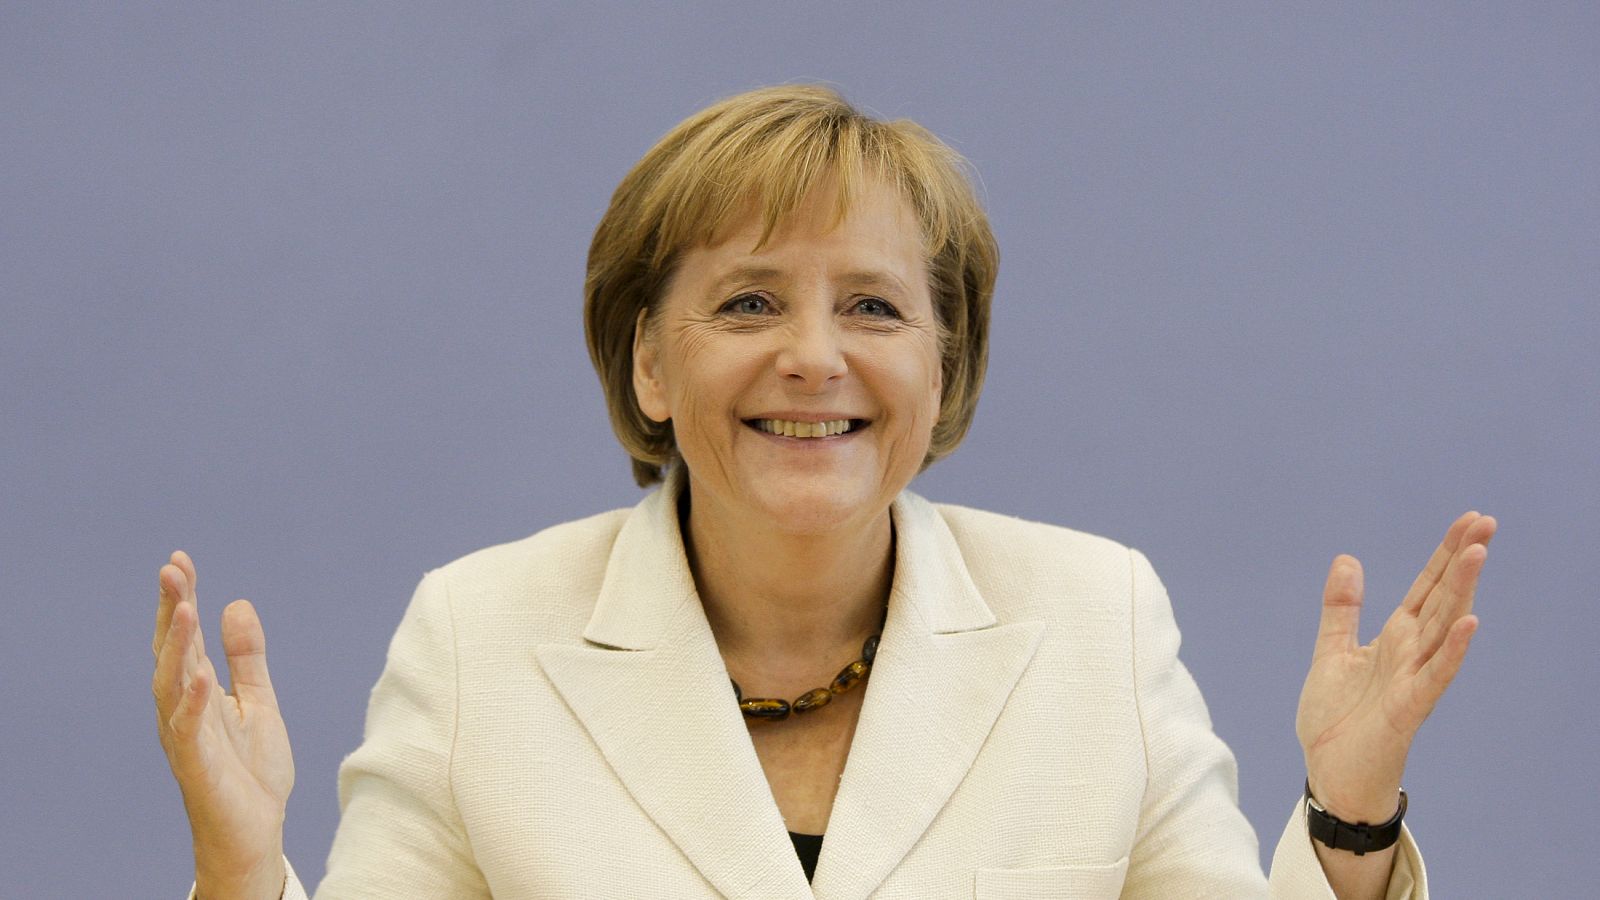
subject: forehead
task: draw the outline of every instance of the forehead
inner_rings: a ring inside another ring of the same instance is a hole
[[[731,214],[709,241],[686,252],[681,262],[701,275],[721,280],[734,276],[780,278],[803,265],[825,264],[838,280],[869,284],[887,275],[905,282],[924,283],[928,264],[923,229],[910,203],[898,191],[876,180],[865,183],[845,205],[834,185],[824,185],[810,192],[788,213],[779,217],[763,242],[765,229],[762,204],[752,198]]]

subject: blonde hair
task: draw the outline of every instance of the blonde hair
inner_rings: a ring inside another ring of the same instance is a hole
[[[913,207],[924,237],[931,291],[943,341],[941,410],[923,467],[954,450],[971,425],[987,362],[989,308],[998,269],[998,247],[967,175],[965,159],[911,120],[882,121],[860,113],[829,87],[788,85],[758,89],[724,99],[684,120],[657,143],[621,181],[591,240],[585,283],[585,330],[589,353],[602,383],[614,432],[633,462],[634,479],[643,487],[660,480],[662,467],[678,459],[670,422],[658,423],[645,416],[634,395],[632,353],[635,328],[653,313],[684,250],[708,243],[754,200],[764,223],[757,249],[766,243],[779,222],[823,183],[835,186],[835,223],[843,218],[866,181],[877,178],[898,190]]]

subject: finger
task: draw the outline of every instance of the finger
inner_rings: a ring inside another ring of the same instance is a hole
[[[196,677],[201,677],[208,685],[206,695],[216,688],[216,677],[210,663],[199,648],[200,643],[198,614],[191,603],[181,602],[175,607],[167,639],[157,660],[157,671],[153,681],[153,691],[156,695],[158,712],[169,719],[185,701]]]
[[[198,613],[198,604],[197,585],[198,581],[197,570],[193,561],[185,551],[178,550],[173,553],[171,560],[173,565],[177,566],[184,575],[184,579],[180,583],[182,594],[180,598],[193,604]],[[197,625],[196,640],[200,644],[203,654],[203,628],[197,615]]]
[[[1316,645],[1316,655],[1347,651],[1358,644],[1360,613],[1364,589],[1364,577],[1361,563],[1353,556],[1343,554],[1333,559],[1325,585],[1321,618]]]
[[[1469,615],[1457,620],[1448,631],[1440,649],[1420,670],[1415,698],[1416,721],[1418,725],[1433,709],[1459,671],[1479,623],[1478,617]]]
[[[169,558],[169,562],[158,571],[158,607],[156,628],[152,648],[157,654],[170,624],[172,610],[176,603],[186,597],[194,600],[193,589],[197,577],[193,562],[183,550],[177,550]]]
[[[176,632],[180,638],[176,660],[180,673],[188,673],[199,669],[208,664],[200,618],[196,604],[192,599],[185,597],[180,599],[174,609],[173,626],[168,632]],[[183,624],[181,630],[178,626],[180,616]]]
[[[1478,580],[1487,557],[1487,549],[1483,544],[1472,543],[1458,551],[1440,582],[1431,593],[1420,615],[1421,631],[1419,650],[1422,659],[1427,659],[1437,652],[1448,631],[1458,620],[1471,614]]]
[[[241,599],[230,604],[224,610],[222,624],[222,639],[229,670],[232,691],[236,698],[246,698],[276,704],[267,665],[264,631],[257,614],[249,601]]]
[[[158,712],[164,720],[171,715],[179,699],[188,662],[190,634],[195,613],[191,604],[177,603],[170,617],[168,626],[157,655],[152,690],[156,700]]]
[[[176,550],[172,555],[170,560],[172,564],[178,566],[185,575],[191,592],[197,587],[197,571],[191,558],[184,550]]]
[[[1402,603],[1402,607],[1412,613],[1416,613],[1421,607],[1428,594],[1438,582],[1460,544],[1462,537],[1468,529],[1480,516],[1476,511],[1468,511],[1453,522],[1429,560],[1415,580]]]
[[[1487,548],[1483,543],[1463,543],[1453,556],[1443,576],[1425,601],[1418,620],[1425,629],[1434,619],[1442,616],[1451,621],[1471,611],[1471,605],[1477,582],[1488,554]]]
[[[1472,522],[1462,537],[1461,546],[1465,547],[1473,543],[1481,543],[1487,547],[1498,529],[1498,522],[1494,517],[1485,515]]]
[[[158,657],[170,627],[173,610],[182,592],[178,583],[183,577],[182,570],[173,564],[162,565],[158,572],[158,605],[155,629],[152,641],[152,652]]]
[[[203,719],[210,702],[212,691],[216,688],[214,675],[204,668],[197,666],[186,672],[177,704],[167,721],[168,730],[177,739],[174,751],[181,754],[191,749],[203,725]]]

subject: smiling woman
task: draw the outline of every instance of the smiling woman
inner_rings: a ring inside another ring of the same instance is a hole
[[[989,308],[1000,257],[986,217],[970,186],[961,157],[911,121],[880,122],[859,114],[828,88],[785,85],[731,97],[687,119],[663,138],[620,183],[591,243],[586,286],[585,324],[591,356],[605,389],[614,429],[634,460],[640,485],[656,483],[662,466],[677,457],[672,428],[643,414],[633,395],[632,344],[640,318],[664,300],[687,255],[720,247],[714,263],[724,266],[702,290],[731,300],[743,282],[800,276],[769,263],[762,254],[780,228],[819,235],[843,223],[863,192],[871,195],[860,210],[894,231],[856,249],[863,260],[885,252],[885,268],[847,266],[832,273],[836,285],[888,300],[925,291],[940,338],[941,412],[931,435],[927,464],[953,450],[970,426],[987,361]]]
[[[1234,764],[1178,654],[1178,635],[1166,594],[1143,555],[1092,535],[923,500],[906,489],[917,472],[954,449],[970,425],[983,374],[998,252],[957,156],[915,124],[868,119],[825,88],[779,87],[738,95],[699,113],[668,134],[623,180],[591,244],[585,311],[588,341],[617,433],[641,486],[665,482],[640,503],[467,556],[423,577],[372,695],[364,741],[340,769],[341,823],[319,896],[902,898],[977,897],[1425,897],[1423,861],[1402,824],[1400,780],[1411,738],[1459,668],[1475,626],[1472,596],[1496,523],[1473,512],[1459,518],[1372,645],[1355,643],[1362,593],[1359,563],[1339,556],[1329,572],[1320,634],[1296,722],[1309,776],[1264,878],[1254,835],[1237,808]],[[194,563],[180,551],[160,573],[154,686],[165,749],[190,811],[200,896],[304,897],[282,854],[283,810],[295,769],[265,664],[265,635],[248,603],[228,607],[222,632],[235,692],[223,695],[198,633]]]
[[[927,280],[920,227],[905,201],[888,186],[869,181],[840,222],[835,222],[825,191],[815,191],[761,244],[763,222],[753,214],[716,243],[683,251],[666,294],[647,311],[634,348],[634,385],[638,406],[653,423],[672,423],[676,446],[689,475],[691,497],[718,522],[749,536],[773,529],[816,533],[864,527],[863,518],[879,520],[887,540],[886,510],[927,458],[933,423],[938,419],[942,383],[939,329]],[[812,439],[812,424],[843,420],[851,426],[823,440]]]

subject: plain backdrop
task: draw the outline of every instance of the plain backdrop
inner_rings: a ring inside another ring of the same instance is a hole
[[[1270,853],[1304,776],[1292,725],[1329,559],[1348,551],[1366,562],[1372,635],[1456,514],[1477,507],[1502,520],[1478,598],[1483,626],[1459,680],[1419,735],[1407,774],[1412,824],[1439,898],[1578,897],[1595,884],[1596,582],[1600,368],[1600,8],[1591,3],[1067,4],[848,3],[144,4],[13,2],[0,13],[0,897],[182,897],[192,875],[186,820],[157,741],[149,689],[156,568],[179,546],[197,559],[209,639],[224,602],[245,595],[261,609],[298,766],[286,848],[307,881],[318,881],[337,820],[335,767],[359,741],[365,701],[409,594],[424,569],[562,521],[638,501],[581,342],[580,289],[588,238],[621,175],[671,125],[720,96],[779,81],[827,81],[873,113],[921,121],[972,160],[1003,252],[988,383],[970,439],[914,485],[924,495],[1103,533],[1147,551],[1172,592],[1190,666],[1241,766],[1241,803]]]

